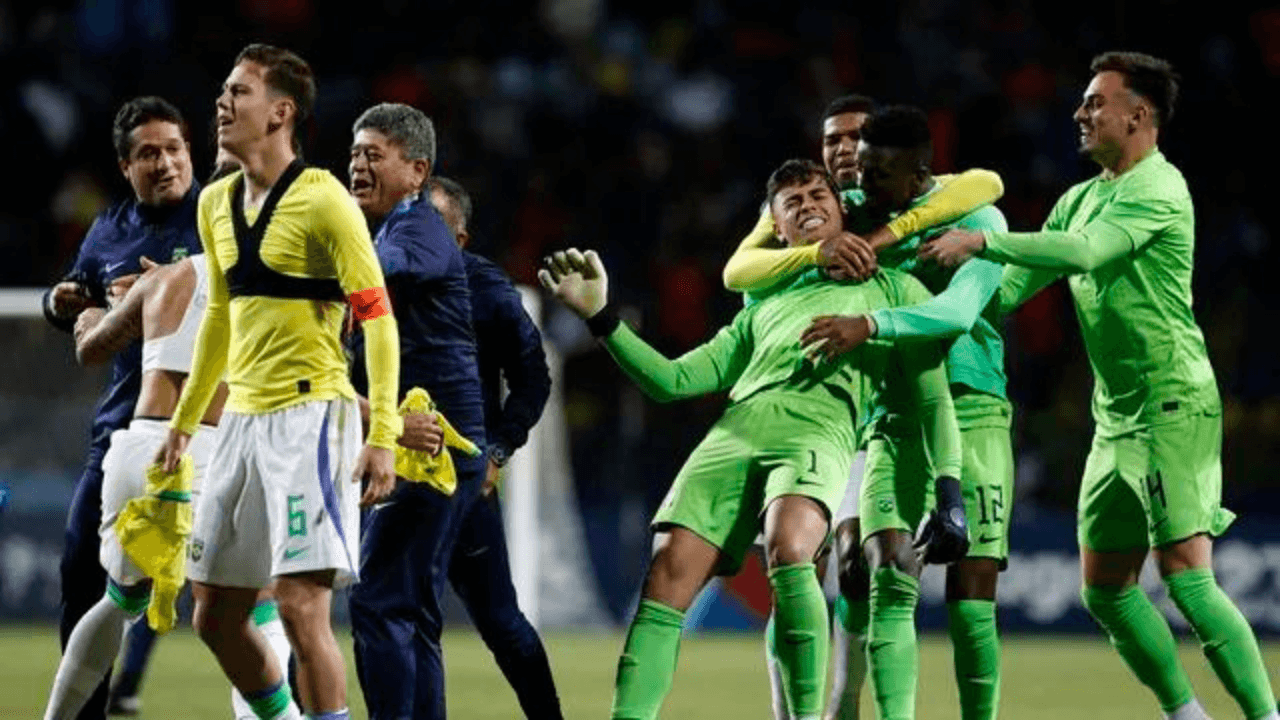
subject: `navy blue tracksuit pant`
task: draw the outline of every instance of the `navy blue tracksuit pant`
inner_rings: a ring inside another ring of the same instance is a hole
[[[440,602],[453,549],[463,517],[477,499],[487,463],[483,457],[472,458],[452,450],[458,481],[454,496],[447,496],[424,484],[402,483],[388,502],[365,511],[362,524],[360,580],[351,590],[350,607],[357,671],[371,720],[441,720],[445,717],[443,661],[440,646],[443,618]]]
[[[450,583],[463,602],[475,626],[516,695],[526,718],[533,720],[562,720],[562,715],[546,652],[536,631],[520,610],[511,576],[509,558],[500,505],[496,497],[481,497],[474,503],[462,522],[448,573]]]

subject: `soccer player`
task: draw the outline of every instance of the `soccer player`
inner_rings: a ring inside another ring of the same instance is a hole
[[[113,525],[127,501],[146,492],[145,469],[165,436],[166,426],[188,373],[197,330],[207,301],[207,271],[201,255],[174,264],[149,268],[109,312],[90,307],[81,313],[75,327],[77,358],[84,364],[100,364],[141,335],[143,339],[141,392],[129,428],[114,431],[104,463],[100,560],[108,575],[108,592],[79,622],[70,637],[45,714],[46,719],[74,717],[107,671],[119,648],[124,624],[137,618],[149,603],[151,583],[124,553]],[[190,447],[195,470],[191,502],[198,501],[200,485],[217,436],[216,427],[226,396],[226,385],[221,383],[202,421],[206,429]],[[278,658],[288,658],[288,645],[277,618],[271,645]],[[238,717],[244,700],[233,692]],[[266,612],[266,608],[255,609],[255,620]],[[144,619],[133,624],[148,625]]]
[[[474,624],[515,692],[526,717],[552,720],[563,717],[546,652],[539,636],[520,609],[512,580],[501,510],[496,491],[499,473],[513,451],[523,446],[543,410],[550,393],[551,381],[539,330],[522,305],[520,294],[496,264],[465,249],[470,241],[469,225],[473,205],[467,190],[452,179],[436,176],[426,181],[432,203],[447,224],[463,252],[471,298],[472,317],[484,400],[485,433],[489,443],[484,495],[463,517],[449,569],[450,583],[464,603]],[[503,380],[510,392],[502,398]]]
[[[160,98],[148,96],[132,99],[121,106],[113,122],[113,143],[121,171],[131,186],[133,196],[101,212],[86,236],[69,274],[43,297],[45,317],[57,328],[70,332],[82,309],[105,306],[110,288],[122,295],[140,272],[141,256],[165,263],[201,252],[195,221],[199,185],[193,181],[187,124],[175,106]],[[61,604],[60,637],[64,650],[71,631],[82,615],[99,601],[106,586],[106,576],[99,560],[100,497],[103,478],[101,464],[113,432],[128,425],[140,388],[140,343],[130,343],[113,357],[110,383],[99,398],[92,427],[90,449],[69,510],[61,565]],[[79,716],[83,720],[99,720],[105,717],[108,681],[106,677]]]
[[[395,407],[399,360],[397,333],[381,274],[361,213],[340,182],[327,172],[305,166],[297,154],[297,135],[314,110],[315,86],[310,67],[297,54],[256,43],[241,51],[217,101],[218,143],[238,159],[243,169],[210,185],[200,196],[199,226],[209,274],[209,302],[198,337],[193,364],[158,459],[170,471],[185,451],[224,370],[230,391],[193,528],[190,550],[195,629],[260,718],[297,718],[282,671],[249,620],[259,590],[273,580],[288,638],[297,658],[299,694],[310,718],[347,718],[344,663],[329,622],[332,588],[355,579],[358,547],[357,501],[369,504],[385,498],[394,486],[394,443],[402,426]],[[361,421],[340,338],[347,299],[366,336],[371,421],[367,442],[360,448]],[[369,483],[361,498],[357,482]]]
[[[134,622],[126,632],[120,670],[109,694],[108,715],[138,715],[141,704],[139,697],[143,675],[151,657],[157,635],[147,622]],[[260,592],[252,613],[253,622],[267,641],[281,667],[290,665],[291,651],[284,628],[279,616],[278,607],[269,589]],[[224,148],[216,148],[215,167],[208,180],[210,184],[238,170],[240,165]],[[255,720],[257,716],[242,695],[233,686],[231,693],[233,710],[236,720]],[[201,314],[206,302],[202,299],[199,305]],[[207,290],[202,286],[202,297],[207,298]],[[194,332],[189,339],[194,344]],[[198,316],[193,327],[198,326]]]
[[[964,224],[995,219],[1003,230],[1003,220],[989,204],[1001,195],[1000,177],[986,170],[971,170],[959,176],[935,178],[927,167],[931,153],[927,123],[920,112],[896,108],[881,115],[880,144],[872,150],[875,202],[859,190],[858,151],[873,111],[859,95],[834,100],[823,123],[823,159],[828,172],[844,189],[845,203],[859,232],[881,251],[903,239],[904,246],[881,259],[916,274],[920,269],[907,262],[923,231],[957,221]],[[976,571],[992,577],[988,589],[963,591],[956,580],[949,587],[953,633],[957,640],[957,673],[965,719],[991,717],[997,703],[999,658],[994,625],[994,579],[997,568],[974,558],[994,558],[1003,564],[1008,544],[972,548],[971,558],[948,568],[949,577],[972,577]],[[847,720],[857,717],[860,691],[866,671],[865,644],[869,620],[870,578],[862,547],[865,536],[858,513],[838,523],[835,539],[840,594],[836,597],[834,632],[836,666],[829,711],[832,718]],[[860,270],[815,252],[812,246],[771,249],[773,225],[764,217],[725,266],[726,287],[746,291],[766,289],[788,279],[805,267],[824,262],[838,274],[857,276]],[[968,354],[949,360],[949,373],[961,388],[978,388],[956,398],[958,416],[963,422],[968,476],[975,472],[968,449],[989,431],[990,417],[978,407],[1004,397],[1003,359],[998,334],[984,319],[977,331],[981,348],[987,351],[994,341],[994,357],[981,358],[981,371],[956,371],[955,362],[969,362]],[[945,298],[932,303],[912,317],[911,332],[949,340],[970,331],[999,283],[999,267],[992,264],[984,276],[965,275]],[[979,489],[962,476],[970,518],[995,518],[978,505],[978,493],[994,497],[992,488]],[[1002,506],[1011,496],[1012,462],[991,468],[991,475],[1001,477],[998,502]],[[1001,510],[999,522],[983,529],[979,537],[1007,537],[1007,511]],[[932,291],[947,285],[948,277],[937,273],[918,275]],[[907,705],[915,684],[901,683],[893,695]],[[1007,448],[1009,411],[1005,402],[1003,443],[993,446]],[[777,682],[774,678],[774,717],[781,717]],[[836,329],[846,321],[833,319],[825,326]],[[918,333],[915,321],[922,316],[927,324]],[[868,465],[865,472],[890,472]],[[914,635],[903,635],[903,642],[914,643]],[[877,462],[894,465],[882,454]],[[960,297],[965,308],[952,307]],[[892,672],[888,679],[906,677]]]
[[[436,160],[435,130],[428,116],[408,105],[385,103],[367,109],[354,123],[349,169],[351,193],[374,232],[377,258],[386,277],[400,330],[401,362],[400,395],[420,386],[430,393],[439,410],[461,434],[482,446],[485,438],[482,394],[465,263],[460,249],[423,188]],[[452,451],[458,482],[451,496],[423,483],[404,483],[388,502],[374,507],[364,517],[360,559],[361,581],[352,591],[350,603],[358,673],[372,719],[445,718],[445,689],[440,644],[443,621],[441,603],[451,555],[461,521],[478,498],[485,473],[485,459]],[[368,349],[367,338],[354,337],[354,356],[358,358]],[[365,380],[356,372],[356,389],[363,389]]]
[[[816,719],[822,710],[828,642],[827,607],[812,563],[828,536],[831,515],[847,483],[862,412],[879,400],[918,419],[931,455],[942,502],[927,524],[927,559],[944,562],[959,559],[968,540],[956,477],[960,464],[958,434],[939,349],[900,354],[878,342],[833,363],[811,363],[797,339],[817,312],[863,311],[917,302],[929,296],[916,280],[895,271],[882,271],[863,284],[830,283],[817,271],[747,307],[709,342],[673,361],[655,352],[617,319],[607,301],[607,279],[597,256],[573,251],[555,254],[540,280],[588,323],[629,376],[650,396],[662,402],[731,388],[729,407],[685,464],[654,519],[656,549],[619,663],[612,718],[654,718],[671,682],[685,610],[713,574],[737,572],[743,554],[763,526],[770,580],[776,609],[775,654],[781,667],[788,711],[793,718]],[[843,216],[836,191],[822,168],[809,160],[785,162],[770,178],[767,195],[780,234],[791,246],[822,242],[843,231]]]
[[[1083,566],[1083,601],[1138,679],[1153,691],[1167,717],[1179,720],[1205,717],[1178,657],[1170,627],[1136,582],[1145,559],[1152,554],[1169,594],[1202,643],[1210,664],[1249,720],[1280,717],[1253,631],[1217,583],[1211,569],[1212,539],[1225,531],[1234,516],[1220,505],[1222,408],[1213,371],[1190,305],[1195,226],[1193,206],[1183,175],[1160,152],[1157,140],[1173,115],[1179,79],[1167,61],[1136,52],[1107,52],[1092,60],[1093,77],[1074,116],[1083,152],[1101,167],[1101,174],[1067,190],[1050,213],[1040,233],[952,231],[925,246],[920,255],[950,266],[975,255],[1008,264],[1000,292],[1002,307],[1013,308],[1059,277],[1067,275],[1094,375],[1093,414],[1097,429],[1084,473],[1078,507],[1078,534]]]
[[[947,599],[962,717],[966,720],[991,720],[998,710],[1000,660],[994,604],[998,573],[1007,561],[1009,504],[1012,499],[1013,468],[1010,435],[1011,408],[1006,397],[1002,339],[998,331],[998,303],[992,301],[1001,282],[1001,265],[987,261],[972,263],[958,273],[920,264],[914,256],[923,239],[953,226],[1002,231],[1007,227],[1001,212],[987,204],[948,225],[905,236],[900,243],[880,252],[882,264],[911,272],[938,296],[917,306],[881,310],[856,317],[836,317],[814,321],[814,336],[830,338],[825,352],[836,355],[856,347],[873,335],[891,343],[949,340],[947,370],[961,431],[964,462],[960,479],[967,515],[976,527],[967,557],[947,569]],[[845,203],[856,209],[852,222],[873,225],[920,204],[938,188],[930,170],[932,148],[926,115],[916,108],[899,106],[880,109],[866,124],[858,149],[859,187]],[[880,534],[903,549],[908,539],[894,534],[913,527],[911,503],[917,502],[908,489],[923,487],[926,476],[920,444],[885,420],[870,438],[861,506],[863,542]],[[914,675],[894,668],[904,655],[883,668],[876,655],[884,652],[883,645],[871,654],[877,705],[883,717],[909,717],[914,707]],[[899,637],[914,658],[914,636]],[[876,635],[880,608],[874,608],[871,632]],[[866,547],[869,562],[877,549]]]

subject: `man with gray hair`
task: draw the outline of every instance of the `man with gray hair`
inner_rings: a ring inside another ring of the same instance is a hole
[[[349,167],[351,192],[367,219],[401,333],[400,398],[415,386],[425,388],[454,428],[478,445],[484,446],[483,402],[465,263],[452,235],[422,188],[432,171],[436,154],[434,128],[423,112],[405,105],[384,103],[368,109],[354,123]],[[450,495],[426,483],[401,483],[388,500],[369,509],[363,518],[359,584],[353,589],[350,601],[357,670],[372,720],[445,718],[443,666],[439,641],[442,628],[441,596],[460,522],[479,496],[485,473],[485,459],[446,449],[453,454],[458,483]],[[358,331],[351,337],[353,382],[359,392],[369,384],[361,371],[364,342]]]

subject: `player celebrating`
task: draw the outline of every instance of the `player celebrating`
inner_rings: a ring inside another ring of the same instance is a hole
[[[541,415],[552,386],[539,330],[522,306],[520,294],[496,264],[465,249],[470,241],[471,198],[464,188],[451,179],[437,176],[427,180],[431,200],[462,249],[471,297],[472,316],[484,402],[485,433],[489,444],[484,496],[463,517],[449,567],[449,579],[513,690],[527,718],[554,720],[563,716],[543,642],[519,607],[511,575],[502,516],[496,491],[499,472],[512,452],[522,446]],[[501,393],[504,380],[509,392],[504,400]]]
[[[315,87],[310,67],[294,53],[256,43],[241,51],[217,101],[218,141],[244,168],[209,186],[200,197],[199,227],[209,271],[209,304],[199,332],[192,368],[159,458],[167,471],[177,466],[225,368],[230,395],[192,529],[190,572],[195,602],[194,627],[260,718],[297,717],[281,670],[248,620],[258,591],[275,577],[280,611],[298,662],[299,694],[311,718],[347,718],[345,668],[329,622],[332,587],[350,582],[356,574],[358,481],[368,475],[363,503],[378,501],[394,488],[394,443],[401,430],[394,403],[399,363],[396,327],[364,220],[341,184],[326,171],[306,168],[297,155],[297,134],[314,109]],[[372,421],[366,445],[360,450],[360,419],[340,337],[347,298],[367,337]]]
[[[1003,356],[998,332],[981,314],[1000,283],[1000,266],[989,263],[952,280],[948,292],[917,309],[887,310],[885,340],[950,339],[973,332],[952,346],[947,368],[956,393],[957,416],[961,421],[966,470],[961,477],[969,517],[987,521],[975,539],[990,539],[971,548],[970,557],[948,568],[948,599],[956,651],[956,672],[965,720],[994,716],[999,690],[999,652],[994,620],[995,578],[1007,555],[1007,513],[1003,504],[1011,498],[1012,466],[1008,430],[1011,413],[1004,396]],[[910,260],[924,230],[950,223],[1005,229],[1003,217],[988,204],[1001,194],[1000,177],[986,170],[971,170],[959,176],[935,178],[930,171],[931,147],[927,121],[919,111],[898,106],[870,115],[855,95],[834,101],[824,122],[823,158],[829,172],[842,183],[856,229],[882,248],[903,240],[903,246],[880,260],[915,274],[934,292],[948,286],[949,274],[925,273]],[[835,535],[840,592],[835,607],[836,666],[829,715],[840,720],[855,719],[866,666],[865,640],[868,632],[870,579],[863,557],[863,542],[870,533],[855,516],[841,521]],[[726,264],[725,279],[730,289],[746,290],[772,287],[806,266],[825,261],[840,274],[856,273],[837,258],[825,258],[808,246],[772,250],[772,223],[762,220]],[[865,473],[890,487],[900,458],[903,488],[926,486],[915,478],[925,471],[917,442],[888,432],[873,446],[908,452],[877,453]],[[902,708],[914,707],[914,681],[890,666],[877,668],[878,677],[894,686],[877,691],[881,700]],[[883,530],[915,527],[908,519],[872,512],[872,520]],[[903,624],[897,633],[905,658],[913,654],[914,634]],[[846,319],[830,319],[821,325],[829,331],[845,331]],[[843,352],[843,333],[832,332],[830,352]],[[856,329],[864,340],[869,326],[863,318]],[[867,149],[869,167],[853,160]],[[871,192],[857,191],[858,181],[865,177]],[[869,127],[876,141],[869,146],[862,140]],[[898,544],[907,544],[908,536],[888,534]],[[973,475],[980,468],[988,486],[982,484]],[[775,717],[781,717],[775,682]],[[988,512],[987,497],[1001,512]]]
[[[619,664],[612,715],[616,719],[654,718],[671,682],[685,609],[715,572],[736,572],[743,554],[762,527],[776,611],[776,648],[789,714],[804,720],[819,717],[826,671],[827,635],[826,604],[812,563],[828,533],[831,514],[844,489],[856,447],[859,415],[885,383],[896,407],[917,409],[943,495],[957,500],[930,518],[930,560],[957,560],[967,542],[955,475],[959,468],[958,435],[940,356],[924,350],[902,357],[879,343],[833,363],[809,363],[797,338],[815,312],[875,308],[916,302],[929,296],[916,280],[890,270],[860,285],[826,283],[816,273],[746,308],[709,342],[673,361],[663,358],[621,323],[606,303],[607,280],[596,254],[557,253],[539,279],[587,322],[623,368],[651,398],[669,400],[732,388],[730,406],[685,464],[654,519],[656,549]],[[794,245],[822,242],[843,231],[843,218],[836,192],[820,165],[795,159],[784,164],[769,178],[768,197],[782,237]]]
[[[140,271],[140,257],[166,262],[201,252],[195,220],[199,185],[193,181],[187,124],[178,110],[164,99],[147,96],[124,102],[113,121],[113,141],[120,168],[130,185],[134,196],[100,213],[86,236],[69,275],[46,294],[44,301],[45,316],[55,327],[70,331],[81,309],[105,305],[109,291],[123,293]],[[98,401],[91,433],[90,449],[69,510],[61,568],[61,605],[60,638],[64,647],[79,618],[101,599],[107,580],[99,560],[100,497],[103,478],[101,464],[113,431],[127,426],[140,388],[140,345],[132,342],[114,356],[110,383]],[[105,679],[80,715],[81,720],[99,720],[105,717],[107,683]]]
[[[1136,52],[1109,52],[1096,57],[1090,65],[1094,75],[1075,114],[1083,152],[1103,168],[1099,176],[1070,188],[1057,202],[1040,233],[949,232],[922,249],[921,256],[952,265],[974,255],[1018,266],[1005,269],[1001,305],[1012,309],[1057,278],[1067,275],[1095,378],[1093,409],[1096,431],[1082,482],[1078,508],[1085,604],[1139,680],[1151,688],[1168,718],[1187,720],[1206,717],[1179,661],[1170,627],[1136,583],[1144,560],[1151,553],[1172,599],[1200,639],[1212,667],[1249,720],[1280,717],[1254,635],[1243,616],[1217,584],[1211,569],[1212,539],[1225,531],[1234,516],[1221,506],[1221,405],[1213,370],[1191,308],[1194,220],[1192,201],[1182,174],[1158,151],[1158,136],[1172,117],[1179,81],[1168,62]]]

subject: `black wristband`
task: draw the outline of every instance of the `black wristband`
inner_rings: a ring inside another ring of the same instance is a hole
[[[590,332],[597,338],[605,338],[616,329],[620,322],[620,318],[616,308],[612,303],[607,303],[606,306],[585,321]]]

